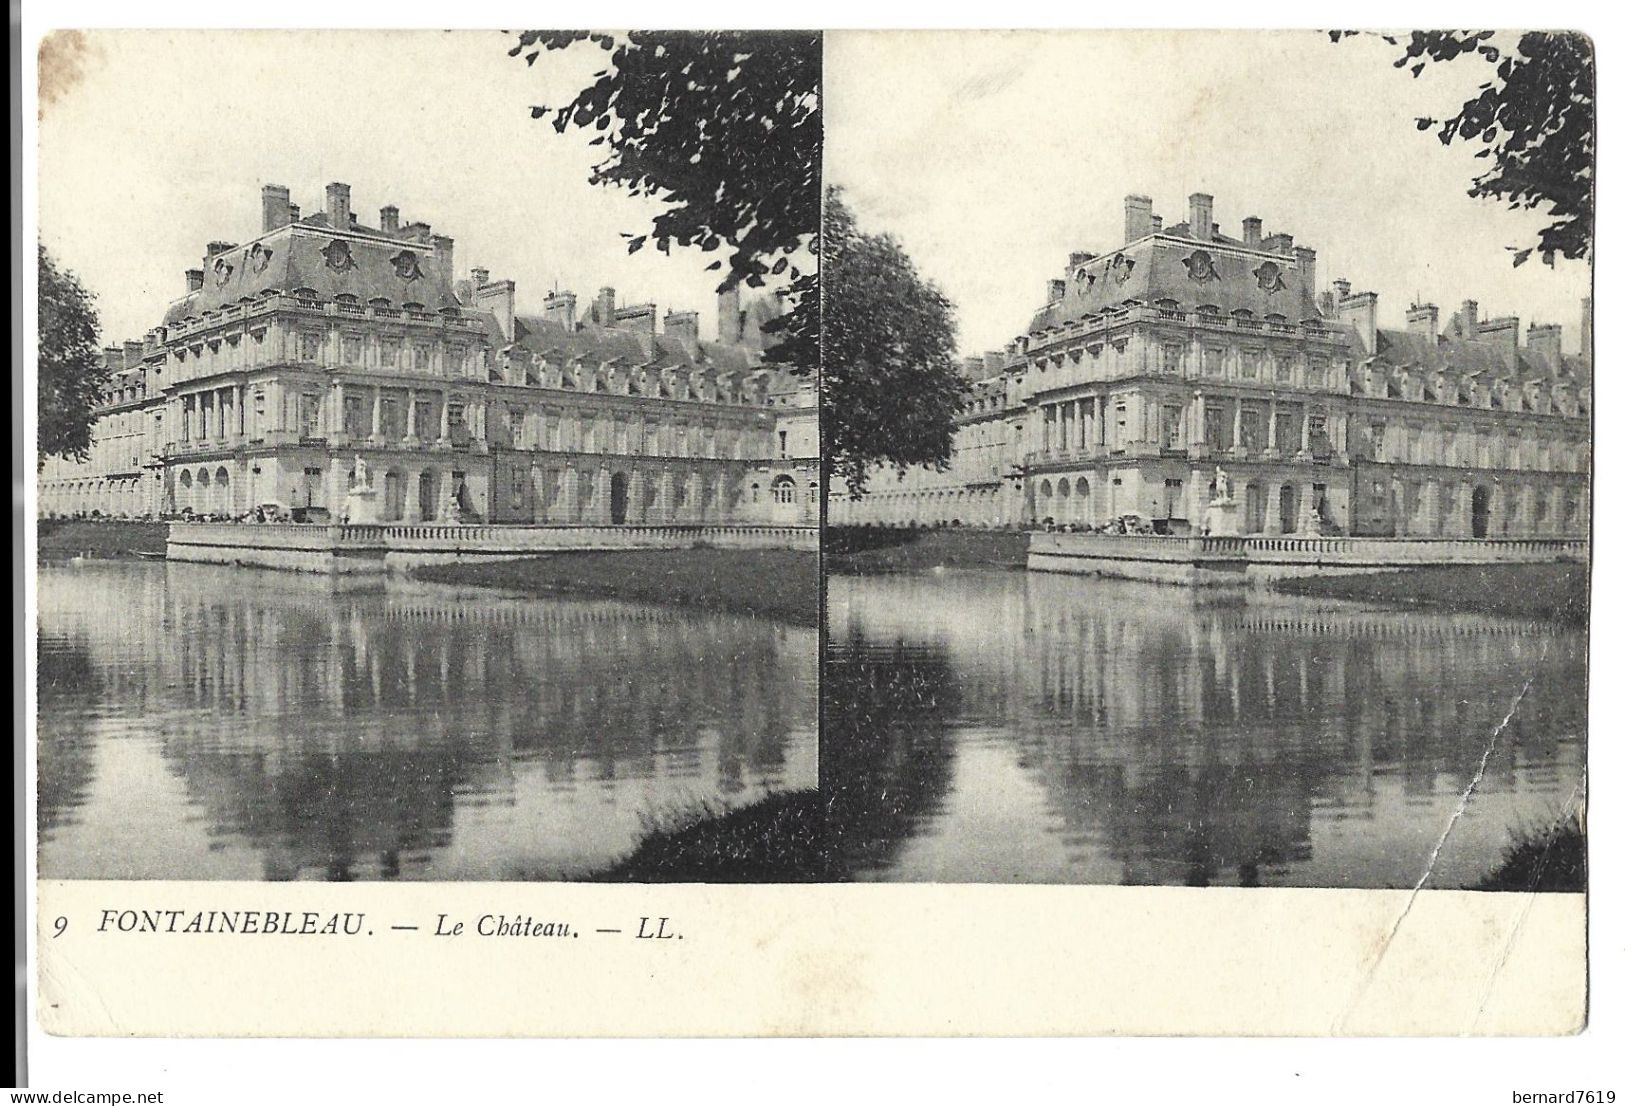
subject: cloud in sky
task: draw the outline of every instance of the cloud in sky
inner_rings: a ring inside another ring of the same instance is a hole
[[[1582,263],[1512,267],[1507,245],[1531,243],[1543,217],[1465,196],[1470,180],[1486,164],[1461,143],[1448,148],[1414,126],[1417,115],[1449,115],[1491,72],[1474,58],[1429,68],[1419,80],[1390,64],[1399,51],[1371,37],[1333,44],[1320,32],[844,32],[827,34],[825,43],[826,181],[843,187],[861,227],[891,232],[957,305],[962,353],[1002,347],[1044,301],[1046,279],[1061,275],[1071,250],[1104,251],[1122,243],[1124,194],[1145,193],[1168,225],[1185,219],[1189,193],[1210,192],[1222,231],[1239,237],[1243,217],[1262,216],[1265,234],[1283,230],[1317,251],[1321,286],[1341,276],[1378,294],[1382,325],[1404,326],[1404,310],[1417,295],[1448,314],[1469,297],[1485,312],[1565,325],[1565,346],[1578,349],[1579,299],[1588,293],[1589,267]]]
[[[718,255],[674,249],[669,257],[650,248],[628,257],[621,232],[645,233],[657,203],[586,183],[598,153],[581,131],[558,134],[528,111],[533,104],[565,102],[604,62],[600,50],[584,47],[543,55],[533,68],[505,55],[513,40],[497,32],[204,32],[86,32],[73,86],[61,90],[43,114],[40,131],[40,232],[45,245],[97,293],[107,343],[137,337],[159,322],[165,305],[184,291],[184,270],[198,266],[208,240],[244,241],[260,232],[260,186],[285,183],[306,214],[321,209],[326,182],[348,181],[361,222],[376,225],[378,207],[395,203],[404,221],[421,220],[455,239],[459,277],[476,265],[517,282],[520,309],[540,312],[542,296],[556,285],[589,299],[604,284],[616,287],[622,302],[654,301],[662,309],[699,309],[705,337],[714,335],[716,273],[704,269]]]

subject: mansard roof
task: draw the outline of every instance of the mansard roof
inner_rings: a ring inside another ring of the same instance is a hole
[[[746,347],[705,341],[698,342],[693,352],[675,337],[642,333],[628,328],[603,327],[590,323],[578,323],[573,329],[558,321],[536,316],[517,316],[513,343],[535,355],[555,361],[570,361],[578,358],[588,363],[601,363],[618,360],[627,365],[652,365],[658,368],[704,367],[722,371],[750,370],[758,367],[758,361]]]
[[[1187,312],[1210,306],[1225,315],[1245,310],[1258,318],[1276,314],[1293,323],[1321,317],[1314,301],[1313,274],[1301,272],[1295,255],[1250,249],[1222,236],[1200,241],[1186,236],[1176,227],[1080,264],[1067,274],[1064,295],[1033,315],[1028,331],[1037,331],[1111,309],[1131,300],[1147,306],[1169,300]]]
[[[326,216],[301,221],[205,259],[203,287],[174,302],[165,313],[164,325],[275,291],[288,293],[307,288],[323,301],[347,294],[363,304],[375,299],[387,300],[392,307],[414,302],[433,312],[458,306],[449,275],[429,240],[350,233],[340,234],[325,228]]]
[[[1366,350],[1357,333],[1351,327],[1348,332],[1356,354],[1360,359],[1370,358],[1392,367],[1414,367],[1470,376],[1515,377],[1525,380],[1548,379],[1571,379],[1585,381],[1587,374],[1583,361],[1578,357],[1559,355],[1555,357],[1543,350],[1520,345],[1514,355],[1508,343],[1440,334],[1431,345],[1425,333],[1408,330],[1378,328],[1376,335],[1376,350]]]

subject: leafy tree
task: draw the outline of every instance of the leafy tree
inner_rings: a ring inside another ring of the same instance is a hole
[[[60,456],[82,461],[88,457],[94,413],[109,373],[102,363],[99,348],[99,323],[92,294],[86,291],[72,272],[58,268],[42,244],[38,250],[39,282],[39,342],[38,375],[39,397],[38,455],[41,466],[47,457]]]
[[[803,291],[817,283],[804,281],[798,257],[817,247],[822,135],[819,108],[823,40],[818,32],[726,31],[635,31],[622,36],[585,31],[521,31],[509,54],[533,65],[545,51],[565,50],[585,41],[608,54],[604,68],[568,104],[532,107],[532,118],[548,117],[557,133],[573,127],[597,132],[590,144],[606,146],[605,157],[594,166],[589,180],[666,202],[647,233],[626,235],[630,253],[652,241],[663,253],[674,243],[709,251],[730,248],[720,292],[741,283],[760,288],[767,277],[785,274]]]
[[[956,327],[952,305],[933,284],[920,276],[911,260],[892,237],[859,231],[837,188],[826,193],[820,262],[823,298],[821,382],[823,447],[831,477],[843,477],[853,497],[862,496],[870,470],[879,465],[946,468],[956,416],[965,403],[970,386],[954,365]]]
[[[1445,146],[1458,139],[1483,144],[1476,156],[1492,163],[1471,182],[1470,197],[1499,199],[1515,209],[1545,206],[1552,220],[1540,233],[1535,245],[1511,246],[1514,266],[1522,264],[1536,251],[1549,266],[1557,256],[1578,260],[1589,256],[1593,230],[1594,193],[1595,68],[1591,40],[1575,32],[1525,32],[1510,49],[1491,31],[1414,31],[1393,64],[1419,77],[1428,65],[1472,57],[1492,68],[1492,74],[1450,119],[1416,118],[1418,130],[1435,132]],[[1360,32],[1332,31],[1334,43]],[[1400,47],[1399,36],[1382,35],[1388,45]]]

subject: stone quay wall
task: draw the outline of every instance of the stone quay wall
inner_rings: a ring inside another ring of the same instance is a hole
[[[380,575],[405,572],[424,565],[472,561],[512,559],[549,553],[638,549],[745,548],[818,549],[818,528],[809,526],[658,525],[654,526],[557,526],[417,524],[170,523],[166,549],[168,560],[225,564],[340,575]]]
[[[1337,536],[1197,536],[1125,535],[1033,532],[1029,538],[1027,568],[1036,571],[1096,575],[1188,585],[1223,584],[1264,587],[1273,580],[1316,575],[1373,573],[1427,565],[1449,564],[1462,565],[1585,561],[1589,556],[1589,541],[1576,538],[1455,539],[1443,538],[1372,538]]]

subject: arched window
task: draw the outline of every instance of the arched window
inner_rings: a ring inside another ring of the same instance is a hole
[[[796,499],[796,486],[794,480],[786,475],[781,475],[772,482],[771,491],[774,502],[783,505],[795,504]]]

